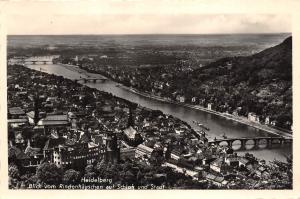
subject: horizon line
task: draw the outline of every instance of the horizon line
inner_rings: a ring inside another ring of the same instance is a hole
[[[259,32],[257,33],[123,33],[109,33],[101,34],[103,33],[96,34],[82,33],[84,34],[79,33],[73,34],[7,34],[7,36],[126,36],[145,35],[256,35],[261,34],[261,35],[284,34],[292,34],[292,32],[269,32],[261,33],[263,32]]]

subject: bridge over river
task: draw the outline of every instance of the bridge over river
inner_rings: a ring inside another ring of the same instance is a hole
[[[241,151],[246,150],[254,150],[265,149],[278,148],[286,146],[291,146],[292,144],[292,140],[291,138],[277,137],[255,137],[253,138],[238,138],[214,139],[213,141],[209,141],[209,145],[214,145],[227,146],[232,148],[232,149],[237,151],[237,150]]]
[[[53,59],[57,57],[58,56],[40,56],[38,57],[28,57],[30,58],[24,57],[20,57],[12,58],[8,60],[8,64],[12,64],[35,65],[39,64],[48,65],[52,65],[53,63]]]
[[[92,82],[93,83],[101,82],[104,82],[108,79],[104,77],[99,78],[99,77],[95,78],[85,78],[75,79],[73,80],[77,83],[81,82],[84,83]]]
[[[42,64],[46,65],[47,63],[47,65],[52,64],[53,64],[53,61],[51,60],[24,60],[20,62],[23,64],[34,64],[32,65],[38,64]]]

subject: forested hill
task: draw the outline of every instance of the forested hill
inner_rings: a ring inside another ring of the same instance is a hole
[[[279,127],[289,128],[292,121],[292,37],[289,37],[280,44],[262,51],[253,55],[245,57],[236,57],[224,58],[192,72],[188,76],[185,86],[179,85],[188,99],[196,95],[201,99],[205,99],[205,103],[214,103],[214,110],[231,112],[238,110],[240,114],[246,116],[249,112],[253,112],[260,116],[260,120],[264,120],[266,116],[270,116],[272,120],[276,120]]]
[[[258,85],[262,81],[268,81],[266,80],[271,79],[277,78],[285,80],[291,80],[292,76],[292,37],[289,37],[280,44],[262,51],[256,54],[246,57],[236,57],[224,58],[210,64],[200,69],[194,71],[195,74],[204,72],[210,69],[213,70],[209,72],[216,72],[216,74],[226,66],[226,63],[232,64],[232,67],[230,71],[230,75],[238,76],[238,82],[243,81],[248,81],[256,78]]]

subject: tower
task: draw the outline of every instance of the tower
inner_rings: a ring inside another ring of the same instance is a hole
[[[39,120],[39,98],[37,94],[36,95],[34,99],[34,122],[35,126],[36,126]]]
[[[131,103],[129,106],[129,116],[128,120],[127,127],[134,127],[134,112],[137,106],[137,104]]]
[[[109,133],[107,134],[106,145],[105,158],[105,162],[109,162],[114,164],[119,162],[120,158],[120,149],[118,145],[118,141],[117,137],[115,133]]]
[[[134,128],[135,124],[134,119],[135,118],[134,115],[133,111],[136,109],[137,105],[138,104],[132,103],[130,104],[129,105],[129,115],[128,119],[127,128],[123,130],[123,138],[126,143],[131,146],[135,147],[143,142],[143,139],[139,132]]]

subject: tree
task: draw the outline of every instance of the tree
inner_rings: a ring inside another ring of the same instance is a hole
[[[84,177],[87,178],[91,178],[96,176],[96,173],[95,173],[93,165],[89,164],[90,165],[87,165],[85,169],[85,173]]]
[[[55,164],[51,163],[42,163],[44,164],[39,165],[36,172],[37,178],[42,182],[48,184],[56,184],[60,183],[63,175],[63,171],[62,169],[57,167]]]
[[[149,161],[152,165],[156,166],[160,166],[163,163],[164,159],[163,150],[161,149],[156,148],[152,153],[150,159],[149,157]]]
[[[90,165],[87,165],[85,169],[85,173],[89,173],[93,172],[94,168],[93,169],[93,165],[89,164]]]
[[[67,184],[73,184],[77,182],[78,182],[78,181],[80,177],[80,172],[77,171],[73,169],[70,169],[66,171],[63,176],[63,182]]]
[[[14,164],[10,164],[8,169],[8,173],[9,177],[16,179],[20,177],[19,171],[18,167]]]

